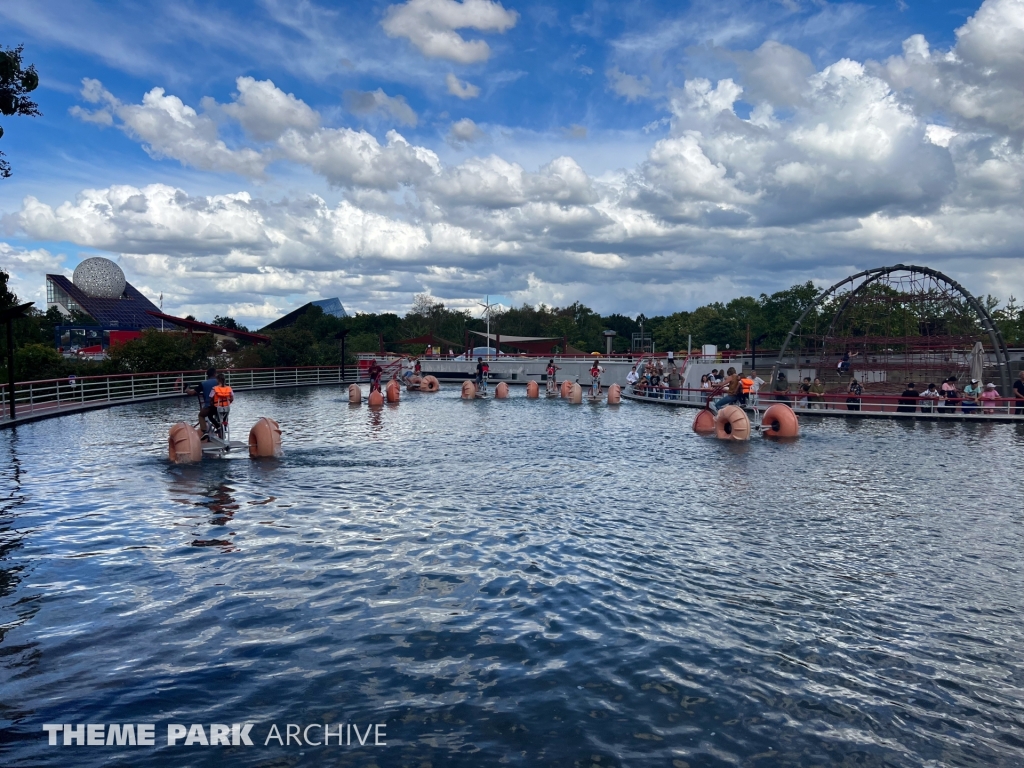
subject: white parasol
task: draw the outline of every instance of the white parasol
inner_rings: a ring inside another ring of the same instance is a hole
[[[983,382],[985,356],[983,346],[981,342],[976,342],[973,349],[968,357],[970,373],[970,378],[975,379],[979,382]]]

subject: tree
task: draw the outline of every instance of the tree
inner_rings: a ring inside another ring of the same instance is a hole
[[[214,317],[212,325],[224,328],[241,331],[248,331],[248,328],[237,323],[235,319],[229,316],[218,316],[220,315]]]
[[[40,116],[38,105],[26,96],[38,87],[39,77],[33,65],[24,66],[22,58],[23,46],[20,45],[14,49],[0,48],[0,112],[5,116]],[[0,151],[0,177],[7,178],[11,176],[11,166],[4,158],[4,154]],[[3,128],[0,126],[0,139],[3,135]]]

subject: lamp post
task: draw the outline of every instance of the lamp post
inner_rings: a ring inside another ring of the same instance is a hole
[[[763,341],[769,334],[766,332],[753,339],[751,343],[751,370],[756,370],[756,348],[757,344]]]
[[[16,418],[15,389],[14,356],[13,321],[18,318],[25,317],[28,310],[32,307],[34,302],[29,302],[24,304],[11,307],[0,312],[0,317],[6,324],[7,359],[9,394],[9,414],[12,421]]]

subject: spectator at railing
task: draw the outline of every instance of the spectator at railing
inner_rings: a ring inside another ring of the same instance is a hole
[[[1013,384],[1013,389],[1016,402],[1015,414],[1020,415],[1024,414],[1024,370],[1019,372],[1018,378]]]
[[[789,383],[784,372],[780,371],[777,376],[774,387],[774,395],[776,400],[783,402],[790,403],[792,399],[790,395]]]
[[[943,383],[940,389],[942,400],[939,407],[940,412],[954,413],[959,403],[959,396],[956,385],[956,376],[949,376]]]
[[[749,376],[751,382],[749,396],[750,405],[756,409],[759,405],[759,393],[760,389],[766,382],[758,376],[756,370],[751,369]]]
[[[920,409],[922,413],[931,413],[935,411],[935,408],[939,401],[941,396],[934,383],[929,383],[926,389],[921,394]]]
[[[852,378],[848,386],[846,404],[848,411],[859,411],[861,408],[861,396],[863,392],[863,388],[856,378]]]
[[[681,386],[681,378],[677,367],[673,362],[670,366],[666,381],[667,387],[666,396],[670,399],[674,400],[678,399],[679,393]]]
[[[979,406],[979,400],[981,392],[981,387],[980,382],[976,379],[972,379],[969,384],[964,387],[961,403],[961,408],[963,413],[973,413]]]
[[[709,374],[705,374],[701,376],[700,387],[701,390],[709,390],[713,388],[713,383],[711,378]]]
[[[809,404],[811,381],[810,377],[804,377],[798,389],[798,399],[797,403],[798,407],[808,408]]]
[[[628,373],[626,378],[629,385],[635,385],[639,378],[637,371],[637,367],[634,365],[629,373]]]
[[[917,410],[917,403],[920,393],[916,388],[914,382],[909,382],[906,388],[902,393],[898,402],[897,412],[904,413],[915,413]]]
[[[810,387],[809,396],[810,407],[820,409],[826,408],[824,396],[825,392],[825,387],[821,382],[820,378],[816,377]]]
[[[987,384],[979,397],[980,403],[983,407],[984,414],[991,414],[995,412],[995,407],[999,396],[994,383]]]

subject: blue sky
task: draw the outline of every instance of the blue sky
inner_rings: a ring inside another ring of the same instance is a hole
[[[119,261],[131,282],[148,294],[165,293],[167,310],[207,318],[227,312],[255,326],[306,300],[337,295],[352,309],[404,311],[421,291],[458,307],[499,292],[518,302],[567,304],[579,299],[604,312],[668,312],[808,280],[826,283],[857,269],[900,261],[928,264],[948,272],[979,293],[1024,295],[1021,256],[1024,99],[1024,0],[988,0],[980,4],[904,2],[524,3],[484,0],[411,0],[405,3],[251,2],[9,2],[0,5],[0,44],[23,44],[40,72],[40,119],[5,119],[1,145],[16,175],[0,183],[0,264],[13,273],[18,293],[40,301],[45,271],[70,271],[81,258],[101,253]]]

